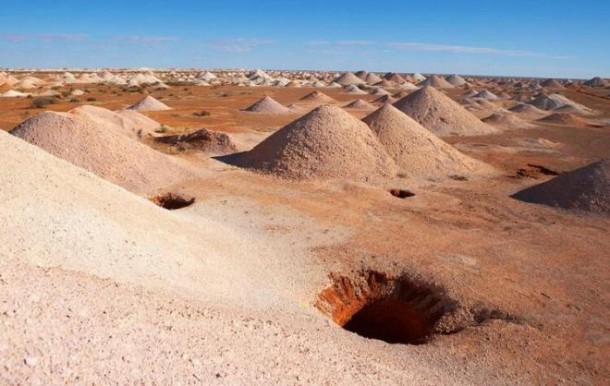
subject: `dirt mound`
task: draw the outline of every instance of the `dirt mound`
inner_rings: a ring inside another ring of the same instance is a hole
[[[148,136],[156,136],[154,130],[160,127],[159,123],[144,115],[132,110],[125,110],[113,111],[99,107],[87,105],[83,105],[69,111],[69,113],[89,120],[101,125],[114,125],[118,130],[131,138],[138,139]]]
[[[346,72],[333,81],[343,86],[352,85],[357,85],[366,84],[366,82],[362,79],[361,79],[351,72]]]
[[[242,154],[229,161],[239,166],[252,169],[286,178],[297,179],[319,178],[324,179],[338,178],[359,181],[369,181],[394,176],[396,172],[396,166],[370,129],[365,124],[339,108],[325,105],[318,108],[301,118],[285,126],[248,152]]]
[[[284,106],[269,96],[266,96],[244,110],[244,111],[254,113],[273,114],[284,114],[292,112],[290,109]]]
[[[561,83],[554,79],[547,79],[541,83],[542,86],[550,90],[564,90],[566,89]]]
[[[535,127],[535,126],[513,114],[509,112],[496,112],[481,120],[484,122],[498,127],[510,129],[522,129]]]
[[[129,110],[144,111],[154,111],[171,110],[172,108],[161,102],[153,97],[149,95],[144,98],[138,102],[126,108]]]
[[[524,103],[520,103],[516,105],[509,109],[509,111],[522,114],[537,115],[543,115],[547,114],[546,112],[530,104]]]
[[[227,134],[203,128],[192,133],[179,135],[170,135],[156,138],[155,142],[162,143],[174,146],[178,151],[192,150],[196,150],[208,153],[219,154],[229,154],[237,151],[237,148],[231,139]]]
[[[445,89],[454,88],[454,86],[443,78],[439,76],[435,75],[434,75],[419,83],[418,84],[419,87],[431,86],[435,88],[440,89],[447,88]]]
[[[376,107],[361,99],[358,99],[344,106],[344,108],[359,109],[373,109]]]
[[[382,79],[381,81],[374,84],[374,86],[375,86],[392,89],[396,88],[400,85],[397,83],[386,79]]]
[[[383,79],[377,75],[373,73],[368,73],[365,79],[366,83],[373,85],[383,81]]]
[[[555,124],[581,126],[589,124],[587,120],[581,118],[571,113],[557,112],[542,118],[538,120],[538,122]]]
[[[302,101],[313,101],[323,103],[333,103],[337,102],[334,99],[327,95],[319,91],[314,91],[299,99]]]
[[[376,133],[380,141],[397,164],[402,172],[415,177],[445,177],[453,175],[471,175],[491,170],[488,166],[461,153],[450,145],[440,139],[408,116],[389,104],[386,104],[362,120]]]
[[[466,80],[462,77],[456,74],[455,74],[448,76],[446,79],[447,82],[456,87],[465,85],[466,84],[467,84]]]
[[[427,86],[406,96],[394,104],[394,106],[414,119],[422,125],[433,132],[438,135],[480,135],[494,133],[498,130],[484,123],[457,103],[433,87]]]
[[[606,159],[561,175],[541,184],[526,189],[516,193],[511,197],[524,201],[568,209],[581,210],[601,214],[610,215],[610,159]]]
[[[11,134],[37,146],[54,155],[92,172],[101,177],[137,193],[152,193],[163,187],[194,177],[194,172],[167,156],[127,137],[123,132],[109,125],[105,126],[90,120],[67,113],[44,112],[25,121],[11,131]]]
[[[390,95],[384,95],[374,100],[373,103],[378,103],[383,104],[388,103],[392,104],[398,101],[398,99]]]
[[[368,93],[357,86],[355,85],[349,85],[344,88],[344,91],[349,94],[358,95],[365,95]]]
[[[595,77],[583,83],[586,85],[592,87],[606,87],[610,85],[610,81],[607,80],[600,77]]]
[[[383,79],[397,84],[401,84],[406,82],[406,80],[404,77],[397,73],[388,73],[383,76]]]
[[[486,100],[495,100],[499,99],[499,97],[491,92],[487,90],[484,90],[474,95],[474,98],[478,98]]]
[[[565,105],[571,105],[583,110],[584,111],[590,111],[590,109],[583,105],[579,104],[564,96],[559,94],[553,94],[549,95],[541,95],[529,103],[536,107],[545,110],[554,110],[561,107]]]

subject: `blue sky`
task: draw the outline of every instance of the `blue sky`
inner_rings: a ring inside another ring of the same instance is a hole
[[[132,1],[32,0],[26,1],[3,1],[0,14],[0,67],[150,67],[249,68],[394,71],[585,78],[610,75],[610,0],[416,1],[268,1],[262,0],[240,1],[170,1],[150,0]]]

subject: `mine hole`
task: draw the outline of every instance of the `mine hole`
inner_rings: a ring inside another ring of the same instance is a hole
[[[195,202],[195,197],[186,197],[173,193],[164,193],[152,197],[150,200],[157,205],[166,209],[171,210],[175,210],[190,206]]]
[[[397,198],[403,199],[416,196],[415,195],[415,194],[407,190],[401,189],[390,189],[389,192],[391,195]]]
[[[393,279],[379,272],[369,272],[362,281],[345,278],[336,278],[335,283],[319,295],[317,307],[332,317],[335,322],[346,330],[367,338],[380,340],[394,344],[424,344],[437,332],[437,324],[442,317],[455,309],[455,302],[445,297],[442,290],[405,277]]]

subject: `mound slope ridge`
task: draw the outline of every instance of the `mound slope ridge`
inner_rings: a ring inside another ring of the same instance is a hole
[[[385,104],[362,120],[376,133],[380,141],[397,164],[402,172],[414,177],[445,177],[455,175],[472,175],[488,173],[492,170],[490,166],[469,157],[463,154],[439,138],[408,116],[389,104]]]
[[[161,125],[158,122],[148,117],[133,110],[125,110],[113,111],[96,106],[84,105],[71,110],[69,113],[89,120],[101,125],[113,125],[130,138],[139,139],[145,136],[156,136],[155,130]]]
[[[284,106],[269,96],[265,96],[244,110],[244,111],[249,112],[255,113],[274,114],[284,114],[292,112],[290,109]]]
[[[498,130],[486,124],[443,93],[430,86],[427,86],[404,97],[394,104],[395,107],[412,118],[426,128],[438,135],[483,135],[497,132]]]
[[[239,166],[291,179],[307,179],[311,178],[328,179],[336,178],[360,181],[370,181],[385,177],[393,177],[396,172],[396,165],[368,126],[340,108],[324,105],[316,109],[279,130],[251,150],[236,157],[232,162]]]
[[[131,139],[113,125],[103,125],[79,116],[67,113],[44,112],[23,122],[15,128],[10,133],[58,157],[66,160],[120,186],[137,193],[152,193],[181,181],[195,177],[195,172],[166,155]]]
[[[601,214],[610,215],[610,159],[606,159],[597,162],[558,176],[550,180],[526,189],[516,193],[512,197],[523,201],[568,209],[581,210]]]

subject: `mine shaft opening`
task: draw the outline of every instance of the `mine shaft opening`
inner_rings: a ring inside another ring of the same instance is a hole
[[[379,340],[393,344],[408,344],[415,345],[427,343],[437,332],[437,326],[440,319],[455,310],[455,302],[445,296],[443,289],[406,277],[392,278],[378,272],[368,272],[365,277],[353,279],[344,277],[336,278],[334,284],[319,295],[317,306],[323,312],[328,314],[342,328],[366,338]]]
[[[367,338],[381,340],[388,343],[419,344],[425,343],[430,336],[432,327],[427,316],[419,310],[405,302],[398,299],[388,298],[380,299],[366,305],[356,313],[352,317],[342,328]]]
[[[150,199],[155,204],[168,210],[175,210],[190,206],[195,202],[195,197],[186,197],[173,193],[166,193],[164,194],[160,194],[155,196]]]
[[[390,189],[389,192],[391,195],[397,198],[403,199],[416,196],[415,195],[415,194],[407,190],[401,189]]]

